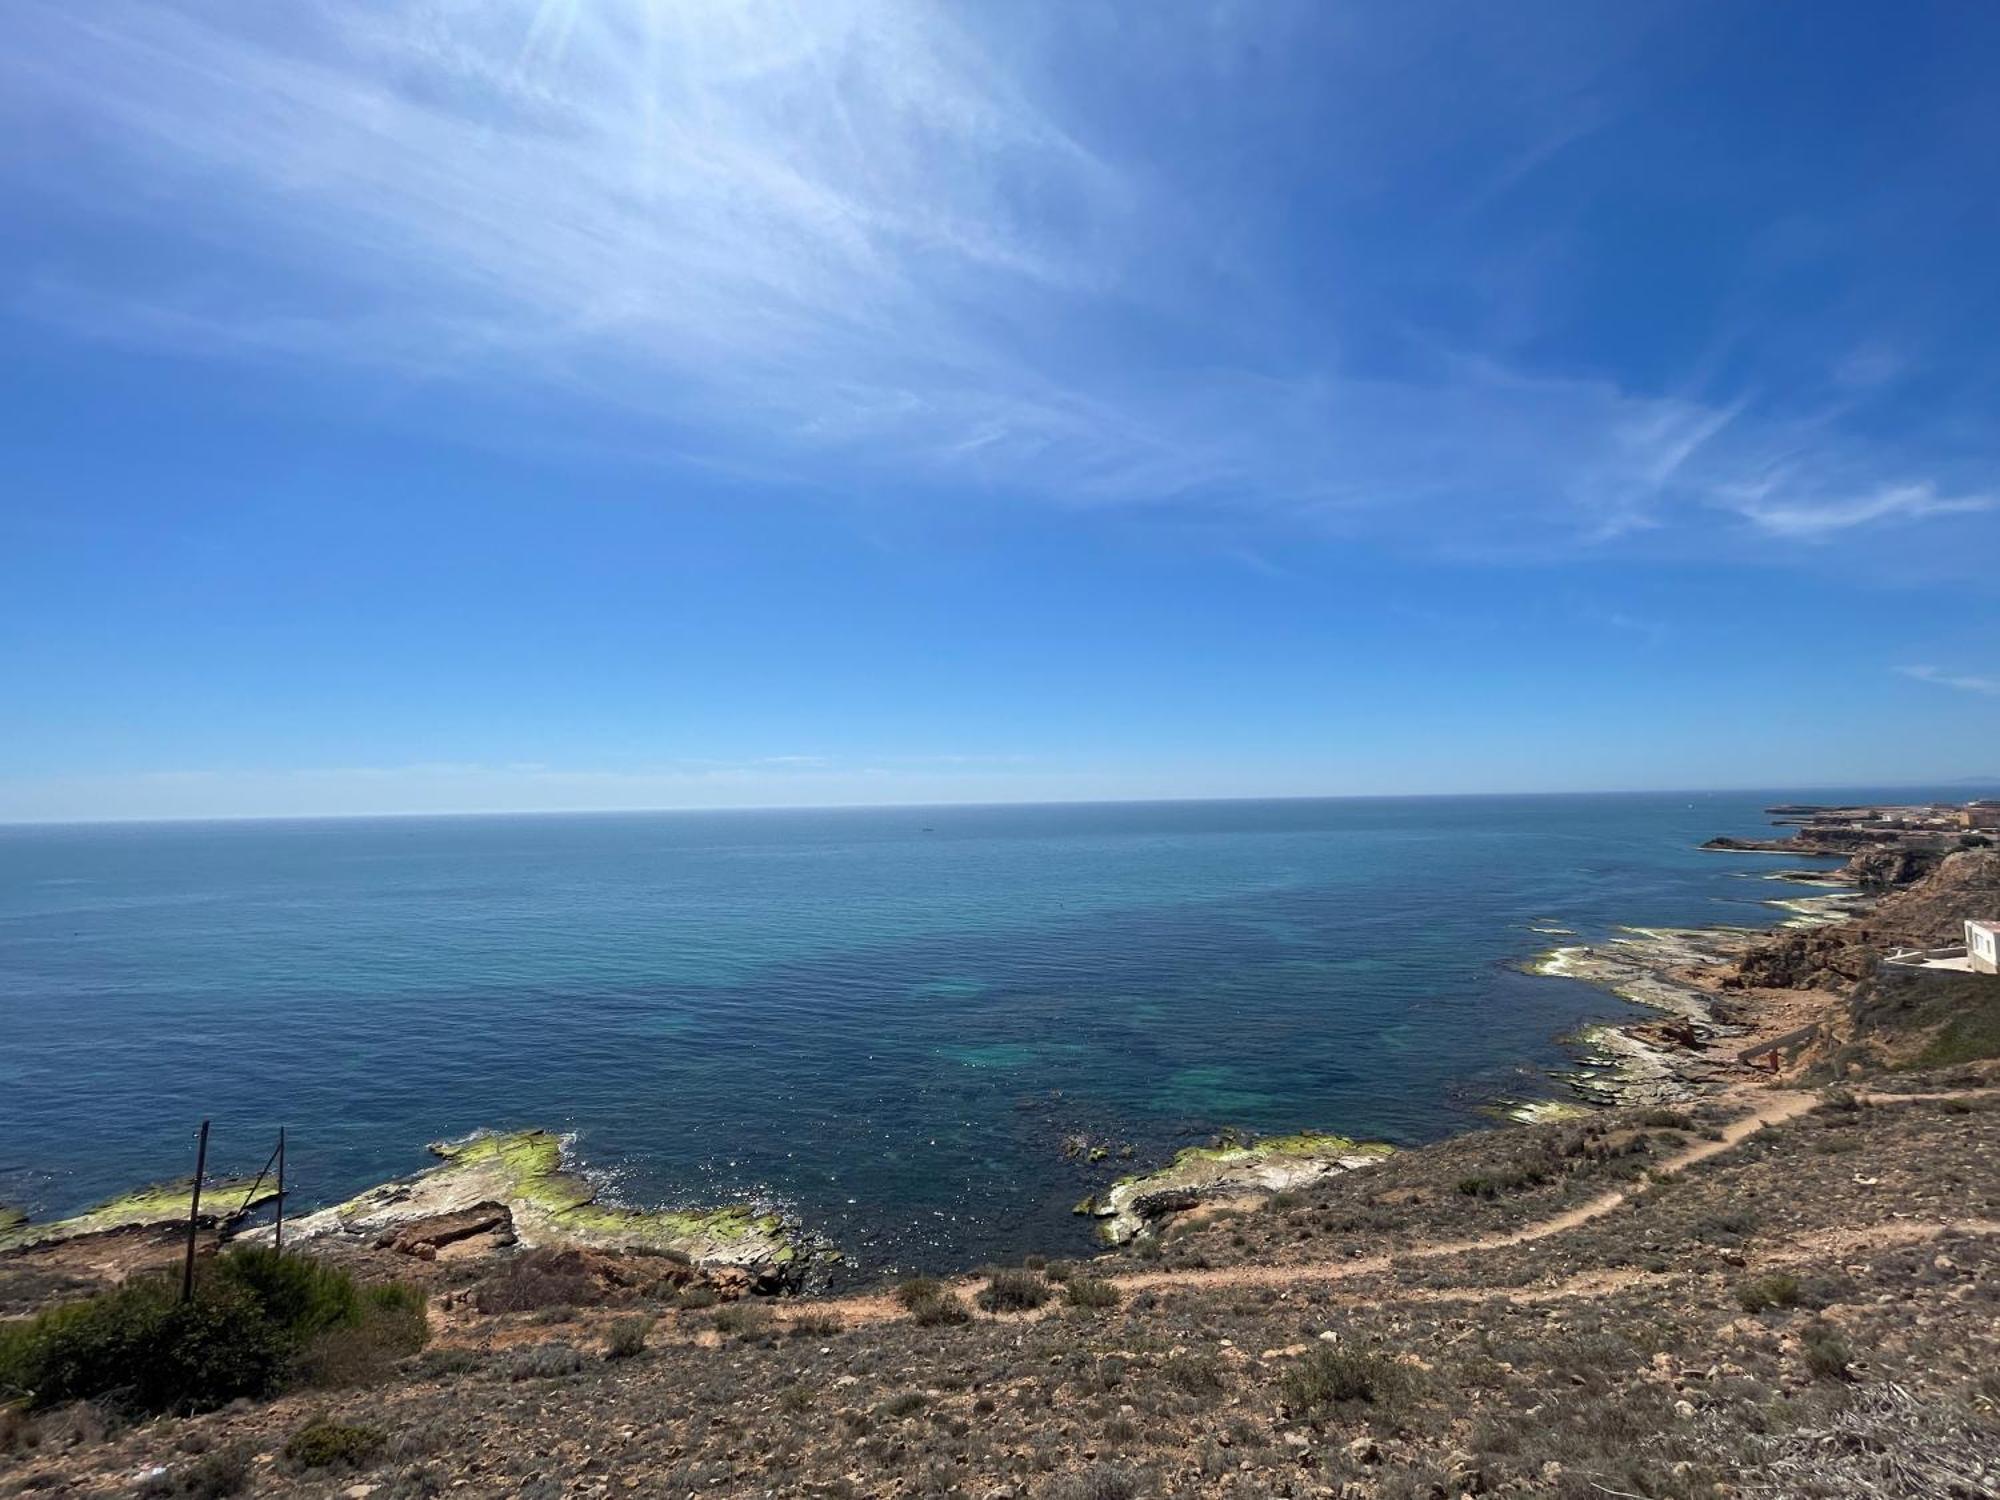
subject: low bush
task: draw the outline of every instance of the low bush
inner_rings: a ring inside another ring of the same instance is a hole
[[[1636,1123],[1644,1128],[1694,1131],[1695,1121],[1684,1112],[1668,1108],[1657,1107],[1644,1110],[1636,1118]]]
[[[604,1300],[604,1291],[587,1272],[584,1257],[573,1249],[542,1247],[516,1257],[502,1272],[483,1281],[474,1289],[473,1304],[481,1313],[494,1314],[593,1305]]]
[[[911,1391],[881,1402],[875,1409],[877,1416],[885,1420],[894,1420],[913,1415],[928,1405],[929,1399],[923,1392]]]
[[[832,1314],[816,1313],[807,1313],[791,1319],[786,1325],[785,1332],[794,1338],[821,1338],[833,1336],[842,1332],[845,1326],[840,1318]]]
[[[419,1288],[398,1284],[362,1287],[352,1321],[323,1330],[307,1344],[298,1357],[295,1372],[297,1382],[323,1390],[376,1383],[387,1378],[399,1361],[422,1351],[429,1339],[426,1294]]]
[[[1161,1368],[1162,1379],[1187,1394],[1200,1395],[1213,1393],[1222,1389],[1225,1383],[1223,1367],[1219,1359],[1206,1355],[1188,1355],[1170,1360]]]
[[[148,1277],[0,1328],[0,1399],[17,1399],[34,1408],[68,1400],[99,1399],[124,1409],[145,1413],[204,1410],[240,1397],[267,1396],[311,1373],[315,1351],[338,1332],[392,1323],[399,1331],[392,1340],[407,1353],[422,1344],[422,1295],[400,1290],[361,1291],[346,1274],[304,1257],[244,1248],[219,1255],[201,1267],[193,1299],[182,1302],[175,1278]]]
[[[1121,1299],[1121,1293],[1113,1282],[1102,1278],[1074,1277],[1065,1284],[1065,1301],[1074,1308],[1103,1309],[1117,1306]]]
[[[340,1423],[324,1418],[315,1418],[294,1432],[285,1445],[284,1456],[300,1468],[360,1467],[378,1457],[386,1445],[386,1438],[380,1430],[370,1426]]]
[[[716,1306],[720,1299],[718,1294],[711,1288],[704,1286],[690,1286],[680,1291],[674,1300],[676,1308],[684,1310],[702,1310]]]
[[[605,1351],[606,1358],[615,1360],[635,1357],[643,1352],[652,1326],[652,1318],[642,1315],[618,1319],[610,1328]]]
[[[1315,1415],[1346,1403],[1375,1403],[1403,1393],[1410,1379],[1405,1368],[1379,1353],[1322,1344],[1309,1351],[1283,1379],[1281,1388],[1285,1402],[1296,1414]]]
[[[894,1295],[898,1302],[907,1309],[913,1309],[920,1303],[934,1300],[944,1293],[944,1285],[938,1279],[926,1276],[919,1276],[905,1279],[895,1288]]]
[[[1801,1354],[1808,1372],[1818,1379],[1848,1379],[1853,1356],[1850,1348],[1830,1325],[1816,1323],[1806,1329],[1801,1338]]]
[[[1024,1270],[998,1270],[992,1273],[987,1285],[978,1295],[979,1307],[990,1313],[1031,1311],[1044,1305],[1053,1294],[1053,1289],[1042,1277],[1030,1271]]]
[[[941,1292],[937,1296],[917,1301],[908,1305],[911,1320],[920,1326],[929,1327],[962,1325],[970,1321],[972,1314],[958,1297],[947,1292]]]
[[[759,1304],[738,1302],[723,1306],[714,1314],[714,1326],[719,1333],[748,1337],[759,1335],[769,1331],[772,1319],[769,1309]]]
[[[1543,1166],[1528,1164],[1516,1164],[1506,1167],[1496,1168],[1489,1172],[1462,1178],[1457,1184],[1457,1190],[1461,1195],[1485,1198],[1494,1198],[1506,1193],[1542,1185],[1550,1180],[1550,1173]]]
[[[515,1381],[562,1378],[579,1373],[584,1367],[583,1355],[569,1344],[549,1343],[516,1350],[510,1355],[506,1369],[508,1378]]]
[[[1755,1314],[1771,1308],[1788,1308],[1798,1306],[1801,1300],[1801,1286],[1797,1278],[1787,1273],[1771,1273],[1739,1284],[1735,1290],[1736,1300],[1745,1311]]]

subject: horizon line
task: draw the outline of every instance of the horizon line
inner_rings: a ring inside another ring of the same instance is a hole
[[[0,818],[0,830],[284,823],[309,823],[521,818],[599,818],[757,813],[979,810],[1007,808],[1123,807],[1314,802],[1411,801],[1425,800],[1757,794],[1791,792],[1875,791],[1881,792],[2000,789],[2000,776],[1872,783],[1812,782],[1764,785],[1668,786],[1623,788],[1342,793],[1106,798],[1102,797],[894,802],[769,803],[698,806],[638,806],[622,808],[457,809],[314,813],[181,815],[85,818]]]

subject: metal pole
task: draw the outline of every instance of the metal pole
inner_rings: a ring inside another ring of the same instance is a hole
[[[282,1253],[285,1197],[285,1130],[281,1125],[277,1150],[277,1187],[278,1191],[274,1239],[274,1249]]]
[[[181,1296],[183,1302],[191,1301],[193,1295],[194,1271],[200,1200],[209,1132],[210,1122],[204,1118],[199,1129],[197,1163],[193,1183]]]

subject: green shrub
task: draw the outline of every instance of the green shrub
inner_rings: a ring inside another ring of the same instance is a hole
[[[256,1301],[270,1321],[284,1328],[300,1343],[327,1329],[354,1324],[359,1318],[363,1298],[348,1275],[307,1256],[286,1255],[271,1249],[245,1247],[217,1257],[204,1272],[208,1279],[238,1285]],[[395,1300],[402,1288],[383,1288]],[[378,1296],[370,1305],[382,1305]]]
[[[164,1278],[136,1281],[84,1301],[51,1309],[10,1331],[0,1347],[0,1387],[38,1407],[75,1399],[105,1398],[140,1412],[208,1409],[238,1397],[268,1394],[279,1386],[292,1349],[284,1335],[243,1288],[220,1277],[204,1281],[193,1301],[181,1303],[176,1285]]]
[[[210,1409],[240,1397],[270,1395],[296,1379],[322,1341],[379,1319],[399,1330],[391,1338],[408,1352],[423,1344],[422,1294],[398,1289],[359,1294],[348,1276],[307,1258],[245,1248],[224,1254],[201,1266],[193,1299],[183,1304],[175,1278],[147,1277],[0,1329],[0,1398],[20,1398],[33,1407],[80,1399],[101,1399],[121,1408],[148,1413]]]
[[[961,1325],[970,1321],[972,1314],[958,1297],[947,1292],[941,1292],[936,1296],[909,1304],[909,1311],[912,1321],[918,1325],[928,1327]]]
[[[1801,1353],[1807,1369],[1816,1378],[1846,1380],[1849,1376],[1853,1353],[1832,1327],[1823,1323],[1816,1323],[1806,1329],[1801,1338]]]
[[[284,1456],[302,1468],[357,1467],[371,1461],[381,1453],[387,1441],[379,1429],[367,1426],[338,1423],[325,1418],[315,1418],[293,1433],[285,1445]]]
[[[1281,1388],[1285,1402],[1296,1414],[1317,1414],[1344,1403],[1379,1403],[1403,1392],[1409,1381],[1407,1370],[1379,1353],[1322,1344],[1309,1351],[1283,1379]]]
[[[992,1273],[987,1285],[978,1295],[979,1306],[990,1313],[1033,1310],[1042,1306],[1053,1294],[1053,1289],[1038,1274],[1024,1270],[998,1270]]]
[[[682,1310],[701,1310],[716,1306],[720,1300],[719,1296],[712,1288],[705,1286],[690,1286],[679,1293],[675,1300],[675,1305]]]
[[[1070,1306],[1081,1308],[1100,1309],[1115,1307],[1121,1301],[1121,1294],[1115,1284],[1106,1279],[1089,1277],[1074,1277],[1065,1284],[1065,1299]]]
[[[1170,1384],[1191,1395],[1201,1395],[1220,1391],[1225,1384],[1223,1367],[1220,1360],[1213,1356],[1203,1355],[1187,1355],[1167,1361],[1161,1368],[1161,1375]]]
[[[944,1293],[944,1284],[936,1278],[925,1276],[916,1276],[903,1281],[895,1288],[894,1295],[898,1302],[907,1309],[913,1309],[917,1304],[934,1300]]]
[[[398,1362],[422,1351],[428,1342],[427,1295],[422,1289],[397,1283],[361,1287],[356,1314],[350,1323],[328,1328],[311,1339],[298,1356],[293,1374],[298,1383],[321,1389],[335,1389],[378,1383],[389,1376]]]
[[[912,1391],[886,1400],[877,1406],[876,1414],[886,1420],[898,1419],[912,1415],[927,1406],[929,1398],[922,1392]]]
[[[562,1378],[580,1373],[584,1366],[583,1355],[572,1346],[562,1343],[549,1343],[515,1350],[509,1357],[506,1367],[507,1378],[514,1381]]]
[[[1786,1273],[1772,1273],[1738,1284],[1735,1294],[1738,1302],[1745,1311],[1755,1314],[1774,1307],[1790,1308],[1799,1305],[1801,1298],[1801,1285],[1796,1277]]]
[[[635,1357],[643,1352],[654,1320],[642,1314],[619,1319],[612,1325],[607,1340],[605,1354],[608,1359],[625,1359]]]
[[[722,1307],[714,1314],[714,1326],[718,1332],[747,1337],[759,1335],[769,1331],[773,1317],[768,1308],[758,1304],[737,1302]]]

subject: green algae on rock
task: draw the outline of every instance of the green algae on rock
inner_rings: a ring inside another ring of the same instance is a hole
[[[79,1215],[37,1224],[15,1210],[0,1210],[0,1252],[19,1250],[113,1231],[178,1227],[186,1225],[192,1206],[192,1178],[175,1182],[150,1185],[105,1201]],[[204,1184],[197,1223],[203,1228],[228,1228],[252,1210],[276,1199],[276,1186],[268,1179],[225,1179]]]
[[[741,1205],[694,1209],[638,1210],[599,1202],[593,1184],[564,1165],[561,1138],[546,1130],[480,1132],[459,1141],[435,1143],[429,1148],[442,1163],[412,1177],[373,1188],[345,1202],[297,1219],[287,1226],[287,1241],[297,1243],[341,1237],[376,1241],[416,1222],[494,1204],[508,1210],[514,1239],[524,1246],[573,1245],[609,1250],[679,1254],[706,1268],[737,1267],[763,1280],[785,1281],[800,1251],[783,1217]]]
[[[1228,1141],[1215,1146],[1183,1148],[1166,1168],[1117,1180],[1102,1194],[1078,1204],[1077,1211],[1100,1218],[1099,1235],[1112,1244],[1126,1244],[1167,1216],[1193,1208],[1203,1201],[1239,1195],[1268,1195],[1300,1188],[1327,1176],[1374,1165],[1394,1149],[1383,1143],[1358,1143],[1344,1136],[1318,1132],[1303,1132],[1245,1143]]]

